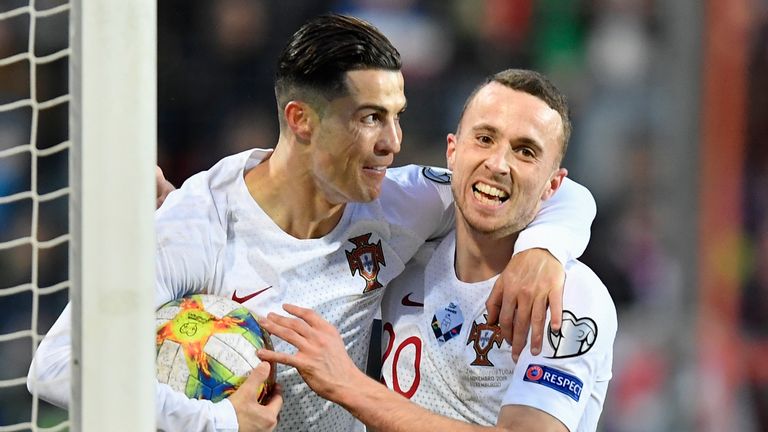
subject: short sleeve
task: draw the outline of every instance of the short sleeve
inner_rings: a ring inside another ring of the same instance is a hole
[[[594,199],[588,189],[565,177],[562,185],[551,198],[545,201],[534,219],[519,235],[515,245],[515,253],[534,248],[548,249],[552,255],[565,265],[569,260],[578,258],[585,250],[590,238],[590,228],[596,214],[596,205]]]
[[[559,333],[547,332],[542,353],[536,357],[530,354],[530,344],[524,349],[514,370],[513,378],[503,400],[503,405],[515,404],[533,407],[548,413],[562,422],[572,431],[576,431],[583,420],[596,421],[602,408],[608,381],[611,377],[613,345],[617,328],[615,307],[606,289],[595,275],[585,265],[571,261],[566,270],[567,276],[562,327]]]

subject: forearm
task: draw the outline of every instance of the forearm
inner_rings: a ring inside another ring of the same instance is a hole
[[[448,430],[457,432],[500,431],[506,430],[493,427],[488,427],[470,424],[438,415],[419,406],[358,371],[347,381],[347,385],[340,390],[338,394],[333,396],[335,402],[345,408],[369,428],[381,432],[403,432],[444,431]]]

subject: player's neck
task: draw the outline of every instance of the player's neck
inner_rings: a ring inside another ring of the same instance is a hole
[[[485,281],[501,273],[509,262],[513,253],[514,244],[517,238],[517,233],[502,237],[481,233],[466,225],[461,219],[457,217],[456,228],[456,234],[455,269],[457,278],[463,282],[470,283]]]
[[[306,164],[295,162],[302,160],[280,151],[279,145],[269,158],[245,173],[245,182],[251,195],[262,209],[284,232],[298,239],[320,238],[331,232],[341,220],[345,205],[329,203],[316,188]]]

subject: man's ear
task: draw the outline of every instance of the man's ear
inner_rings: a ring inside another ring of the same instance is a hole
[[[447,144],[446,153],[447,167],[453,172],[453,166],[455,158],[456,144],[457,138],[455,134],[449,133],[447,136]]]
[[[299,140],[308,142],[310,140],[316,120],[316,112],[307,103],[299,101],[289,101],[284,108],[284,114],[288,127]]]
[[[542,201],[549,199],[559,189],[568,173],[567,169],[563,168],[558,168],[553,174],[549,181],[547,186],[543,192],[541,197]]]

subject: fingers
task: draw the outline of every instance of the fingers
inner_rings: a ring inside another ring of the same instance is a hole
[[[514,323],[513,327],[512,342],[511,341],[513,359],[516,363],[526,343],[531,320],[532,301],[530,296],[522,295],[518,297],[518,304],[513,319]]]
[[[264,415],[262,409],[258,403],[259,397],[264,389],[265,381],[269,378],[272,365],[266,362],[262,362],[252,369],[245,381],[238,387],[236,391],[229,396],[229,400],[234,408],[237,415],[238,421],[241,425],[252,425],[256,422],[265,425],[272,425],[273,428],[276,422],[277,412],[282,405],[282,400],[279,396],[276,402],[270,406],[271,415]]]
[[[156,181],[159,185],[160,182],[165,180],[164,174],[162,170],[159,166],[156,165]]]
[[[169,193],[175,189],[175,188],[164,176],[162,169],[156,165],[156,208],[160,207],[166,198]]]
[[[246,387],[246,389],[254,389],[258,390],[262,383],[269,378],[269,372],[272,367],[273,366],[266,362],[261,362],[253,369],[246,379],[240,386],[240,388]]]
[[[562,322],[563,302],[564,285],[556,285],[550,293],[548,298],[550,311],[550,326],[553,331],[557,332],[560,330]]]
[[[261,349],[257,351],[257,356],[264,362],[278,363],[287,365],[297,367],[298,363],[296,357],[286,353],[273,351],[266,349]]]
[[[273,313],[269,313],[266,318],[260,320],[260,325],[268,331],[272,335],[278,337],[300,349],[306,345],[306,336],[312,330],[304,320],[283,316]]]
[[[322,332],[334,332],[337,328],[327,321],[319,314],[312,309],[305,308],[290,304],[284,304],[283,309],[287,312],[305,321],[311,328],[316,329]]]
[[[253,369],[248,377],[240,386],[233,396],[252,404],[254,400],[260,402],[272,415],[267,415],[266,418],[272,417],[276,418],[283,404],[282,389],[277,383],[272,383],[271,389],[265,386],[270,377],[270,372],[273,365],[265,361],[263,361]],[[265,395],[268,390],[270,392]]]
[[[487,323],[490,325],[497,323],[502,306],[503,288],[502,277],[499,277],[495,282],[492,290],[486,302],[487,316]]]
[[[279,384],[275,384],[273,388],[272,392],[267,402],[264,406],[276,415],[280,410],[282,406],[284,401],[282,393],[282,388]]]
[[[534,301],[531,319],[531,346],[530,350],[532,355],[537,355],[541,352],[543,341],[543,335],[545,330],[547,303],[547,298],[542,296]]]
[[[505,302],[502,306],[499,315],[498,323],[500,327],[502,336],[511,346],[513,341],[513,334],[515,327],[515,313],[517,308],[517,304],[514,297]]]

